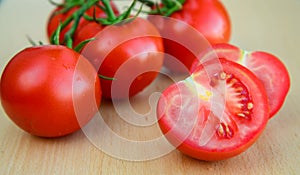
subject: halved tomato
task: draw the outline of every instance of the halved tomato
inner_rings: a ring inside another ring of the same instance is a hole
[[[244,50],[242,50],[235,46],[228,44],[225,43],[221,44],[216,44],[206,51],[199,57],[202,62],[208,59],[213,59],[216,55],[220,58],[225,58],[236,62],[246,67],[252,71],[263,83],[269,100],[270,110],[270,118],[274,116],[279,110],[282,106],[284,102],[290,87],[290,80],[288,71],[283,63],[275,56],[269,53],[260,51],[249,52]],[[193,69],[199,65],[199,60],[195,60],[191,69]]]
[[[269,108],[266,93],[260,80],[248,69],[234,62],[224,59],[214,59],[198,66],[191,76],[184,80],[176,83],[172,85],[164,91],[158,102],[157,111],[158,122],[161,129],[167,139],[183,153],[195,158],[208,161],[225,159],[237,155],[250,147],[262,132],[265,127],[269,117]]]

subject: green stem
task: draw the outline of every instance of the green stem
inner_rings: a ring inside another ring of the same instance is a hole
[[[103,79],[106,80],[112,80],[110,81],[116,80],[116,78],[104,76],[105,75],[98,74],[98,77]]]
[[[55,6],[59,6],[60,7],[64,5],[63,3],[58,3],[52,0],[48,0],[50,4],[54,5]]]
[[[79,43],[74,49],[76,52],[80,53],[82,49],[83,49],[85,45],[91,41],[95,40],[95,38],[92,38],[85,40]]]
[[[168,10],[165,14],[164,16],[168,16],[167,17],[173,14],[173,13],[182,9],[182,6],[185,1],[186,0],[180,0],[182,1],[176,0],[172,0],[173,2],[173,4]]]
[[[161,2],[163,6],[161,8],[159,4],[152,2],[154,1],[148,0],[138,0],[143,3],[144,3],[152,8],[155,7],[155,9],[147,13],[152,14],[159,14],[163,16],[169,16],[173,14],[175,12],[181,10],[183,5],[186,1],[187,0],[161,0]]]
[[[116,20],[116,16],[112,8],[109,0],[102,0],[102,2],[105,8],[105,11],[108,17],[109,21],[114,21]]]
[[[74,21],[74,23],[71,28],[66,34],[64,40],[64,42],[66,42],[67,47],[71,48],[73,47],[72,44],[73,43],[72,39],[75,32],[78,26],[79,22],[79,21],[86,11],[96,3],[100,0],[89,0],[81,6],[74,14],[66,19],[61,25],[61,29],[60,30],[64,29],[70,22]],[[55,31],[51,37],[51,41],[55,41],[53,38],[59,37],[57,35],[57,31],[56,33]],[[53,42],[52,44],[58,44],[54,42]]]
[[[127,19],[130,15],[133,8],[134,8],[137,1],[138,0],[134,0],[131,4],[128,9],[119,16],[118,17],[118,21],[117,19],[115,23],[118,23],[123,21]]]
[[[140,2],[146,5],[147,6],[149,6],[151,8],[155,6],[155,3],[153,1],[149,0],[137,0]]]

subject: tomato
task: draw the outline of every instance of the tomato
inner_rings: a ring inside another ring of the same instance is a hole
[[[94,31],[95,37],[94,35],[95,40],[89,42],[83,50],[82,53],[94,66],[98,71],[99,74],[103,76],[114,78],[114,80],[109,80],[101,78],[101,86],[104,98],[110,99],[112,98],[119,99],[134,96],[145,88],[155,79],[161,68],[163,63],[163,46],[162,39],[157,29],[147,20],[140,18],[133,18],[123,22],[103,28],[99,27],[99,31],[94,27],[87,25],[81,29],[90,32]],[[80,36],[85,36],[84,31]],[[90,30],[85,30],[86,27]]]
[[[214,44],[213,49],[209,49],[203,53],[200,57],[201,60],[206,59],[210,59],[216,56],[234,61],[238,63],[243,65],[252,71],[263,83],[266,90],[269,101],[270,111],[270,118],[274,116],[278,112],[282,106],[284,102],[290,87],[290,79],[288,71],[285,66],[280,60],[280,59],[270,53],[259,51],[250,52],[242,50],[235,46],[228,44]],[[193,67],[195,67],[200,63],[196,60]]]
[[[221,160],[235,156],[241,153],[251,146],[263,131],[267,123],[269,116],[269,111],[266,93],[260,80],[248,69],[234,62],[223,59],[218,60],[209,61],[197,67],[191,76],[184,80],[176,83],[167,88],[162,94],[158,102],[157,111],[158,122],[162,131],[168,140],[182,152],[185,154],[198,159],[210,161],[215,160]]]
[[[168,33],[172,34],[174,38],[168,38],[164,40],[165,52],[173,56],[179,60],[184,66],[178,64],[174,62],[174,60],[165,59],[165,66],[174,72],[182,73],[190,69],[191,65],[198,55],[205,47],[201,46],[202,40],[207,39],[210,44],[221,43],[227,42],[230,40],[231,30],[231,25],[230,18],[226,10],[221,1],[217,0],[186,0],[182,7],[182,9],[172,14],[169,18],[178,20],[178,22],[173,22],[171,25],[167,19],[168,25],[164,25],[161,20],[156,20],[158,19],[150,15],[149,20],[154,23],[163,34]],[[183,24],[180,22],[184,22],[198,32],[196,33],[187,31]],[[193,46],[186,47],[186,43],[188,43]],[[176,41],[182,41],[179,43]]]
[[[63,7],[56,7],[51,13],[47,23],[47,33],[49,40],[51,36],[56,30],[59,25],[59,23],[62,23],[75,12],[81,7],[79,6],[75,6],[68,11],[64,13],[56,13],[63,9]],[[97,18],[103,18],[107,17],[106,13],[99,7],[97,6],[93,6],[87,10],[85,14],[92,17],[94,16],[94,12]],[[69,31],[73,24],[73,22],[72,22],[69,24],[63,29],[62,30],[60,34],[60,43],[64,44],[63,43],[65,34]],[[79,21],[79,23],[75,33],[83,26],[87,25],[90,21],[87,20],[82,17]],[[112,2],[111,1],[111,5],[115,13],[117,14],[119,13],[114,3]],[[102,5],[102,2],[98,2],[101,3]]]
[[[10,61],[5,68],[1,78],[1,101],[3,108],[10,119],[18,126],[29,133],[37,136],[46,137],[57,137],[69,134],[78,130],[90,120],[98,110],[101,99],[101,95],[100,82],[96,71],[87,59],[70,49],[63,46],[57,46],[49,45],[47,46],[39,46],[27,48],[15,55]]]
[[[95,22],[90,22],[88,23],[77,31],[74,35],[74,45],[78,45],[81,42],[92,38],[105,28],[106,26],[100,24]]]

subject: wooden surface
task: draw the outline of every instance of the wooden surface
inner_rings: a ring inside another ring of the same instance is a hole
[[[228,160],[216,162],[207,162],[195,160],[183,155],[176,150],[162,157],[153,160],[138,162],[127,161],[115,158],[101,151],[90,142],[82,131],[77,132],[69,136],[56,139],[46,139],[30,136],[15,126],[8,118],[1,107],[0,116],[0,174],[37,174],[41,175],[66,174],[131,174],[229,174],[300,174],[300,116],[300,109],[299,105],[300,99],[300,48],[300,0],[244,0],[240,1],[224,0],[224,4],[228,10],[232,20],[233,29],[231,43],[247,50],[261,50],[270,52],[280,57],[289,70],[291,78],[291,88],[285,103],[280,112],[269,122],[265,131],[255,144],[243,154]],[[48,15],[53,8],[46,0],[2,0],[0,7],[0,60],[1,73],[8,61],[15,53],[29,45],[25,36],[29,35],[35,40],[47,41],[45,35],[45,26]],[[138,128],[127,125],[120,119],[110,103],[104,102],[100,111],[111,128],[119,134],[131,139],[150,139],[159,136],[158,127]],[[137,111],[146,112],[150,109],[147,101],[140,95],[131,101]],[[153,90],[162,90],[169,82],[161,75],[144,94]]]

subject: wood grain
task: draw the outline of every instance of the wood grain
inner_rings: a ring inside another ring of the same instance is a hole
[[[300,111],[299,105],[300,97],[300,60],[299,56],[300,36],[300,0],[267,0],[263,1],[257,0],[250,0],[236,1],[224,0],[223,2],[231,15],[233,29],[231,43],[248,50],[261,50],[270,52],[280,57],[289,70],[291,78],[291,88],[285,103],[277,115],[271,119],[262,135],[252,147],[242,154],[227,160],[215,162],[206,162],[193,159],[186,156],[175,150],[164,156],[153,160],[138,162],[122,160],[106,154],[93,145],[82,131],[77,132],[66,137],[51,139],[45,139],[29,135],[18,128],[11,122],[1,107],[0,114],[0,174],[6,175],[25,174],[53,175],[70,174],[98,174],[128,174],[132,175],[161,174],[242,174],[300,174],[300,141],[299,137]],[[10,58],[18,51],[28,46],[25,36],[29,35],[36,40],[46,40],[45,26],[48,15],[53,7],[46,1],[29,0],[25,1],[5,0],[0,3],[0,43],[1,71]],[[156,125],[144,128],[130,126],[119,117],[110,102],[104,102],[100,111],[106,122],[115,132],[124,137],[134,140],[146,140],[158,137],[161,133]],[[131,100],[134,109],[142,114],[151,110],[146,97],[153,91],[159,91],[165,88],[171,81],[160,75],[157,80],[142,94]],[[129,0],[121,3],[128,4]]]

